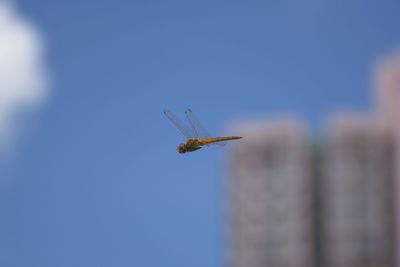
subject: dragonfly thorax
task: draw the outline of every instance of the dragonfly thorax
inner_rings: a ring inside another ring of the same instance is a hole
[[[183,153],[190,152],[200,149],[202,145],[201,144],[198,140],[199,139],[192,138],[194,139],[188,139],[186,143],[183,143],[179,145],[177,149],[179,153]]]

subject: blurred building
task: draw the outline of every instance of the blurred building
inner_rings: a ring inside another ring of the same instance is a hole
[[[328,267],[362,267],[366,266],[391,267],[395,265],[394,254],[394,229],[393,198],[394,166],[393,143],[390,133],[383,129],[375,120],[348,115],[336,118],[330,126],[326,141],[322,148],[323,166],[320,173],[320,184],[319,191],[320,209],[316,210],[321,222],[320,242],[322,255],[321,266]]]
[[[394,195],[396,196],[395,203],[396,229],[396,254],[397,262],[396,266],[400,266],[400,54],[397,53],[381,60],[377,66],[375,81],[377,101],[377,120],[381,125],[384,128],[393,135],[394,142],[395,166]]]
[[[377,119],[381,125],[389,130],[399,137],[400,133],[400,59],[400,53],[389,56],[381,60],[377,65],[375,76],[376,100],[377,100],[376,109]]]
[[[230,237],[231,241],[230,256],[230,266],[239,267],[312,267],[314,258],[313,251],[311,172],[310,148],[304,127],[295,121],[284,121],[277,123],[243,126],[237,132],[247,137],[236,145],[232,156],[231,167],[230,194],[230,214],[231,218]]]
[[[387,267],[400,266],[400,63],[400,55],[384,59],[378,66],[376,73],[376,112],[370,116],[341,115],[332,120],[320,144],[316,144],[299,121],[292,120],[276,122],[266,122],[239,126],[238,134],[246,137],[235,145],[231,157],[231,173],[229,181],[230,237],[229,266],[236,267]]]

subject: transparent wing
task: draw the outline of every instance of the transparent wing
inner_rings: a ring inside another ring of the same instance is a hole
[[[168,110],[164,110],[164,113],[169,120],[175,125],[186,138],[195,138],[195,132],[191,129],[177,117],[171,112]]]
[[[189,122],[192,127],[195,134],[195,137],[201,138],[205,138],[212,137],[205,128],[200,122],[194,114],[192,110],[188,108],[185,112],[187,118]],[[213,143],[221,146],[223,146],[227,143],[224,141],[215,143]]]
[[[208,132],[202,125],[194,114],[191,109],[187,109],[185,112],[186,116],[196,135],[196,137],[202,138],[211,137],[211,136]]]

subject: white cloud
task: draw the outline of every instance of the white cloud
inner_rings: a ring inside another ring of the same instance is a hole
[[[18,13],[14,5],[10,2],[0,0],[0,152],[11,144],[15,138],[19,117],[23,114],[39,106],[43,101],[46,95],[46,78],[42,52],[42,46],[40,33],[31,22]]]

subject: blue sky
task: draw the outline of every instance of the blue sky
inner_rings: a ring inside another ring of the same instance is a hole
[[[384,0],[344,1],[117,1],[93,0],[80,1],[18,0],[17,10],[31,20],[41,32],[46,46],[45,53],[51,80],[50,94],[45,105],[31,118],[12,159],[3,170],[0,191],[0,265],[22,267],[71,266],[212,267],[223,266],[225,255],[226,214],[224,209],[226,189],[226,149],[216,147],[185,155],[176,154],[176,147],[184,138],[161,113],[165,106],[182,116],[185,107],[191,107],[212,133],[225,134],[230,122],[238,118],[275,117],[288,113],[303,118],[310,128],[318,131],[334,111],[344,109],[370,113],[373,103],[371,77],[373,63],[380,57],[392,51],[400,44],[400,2]]]

